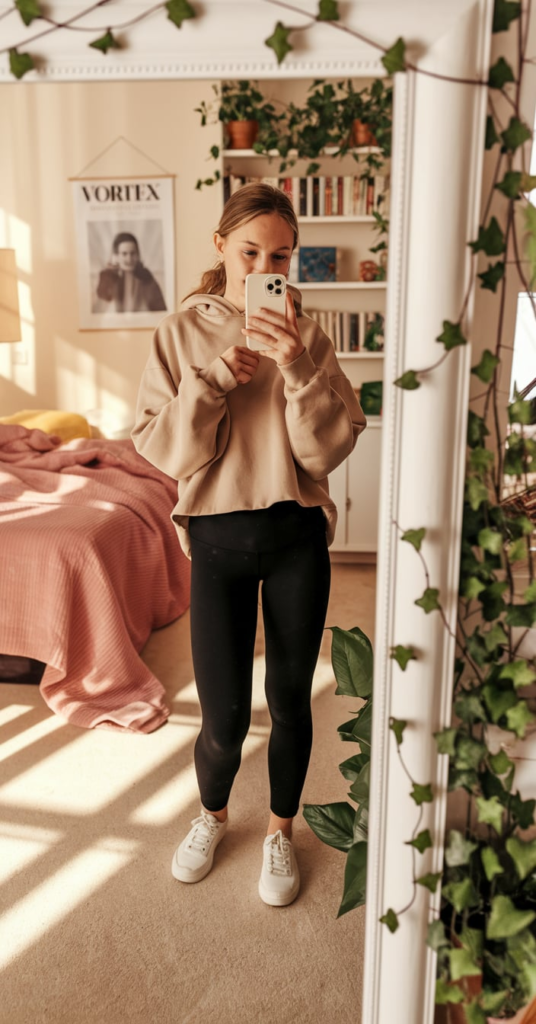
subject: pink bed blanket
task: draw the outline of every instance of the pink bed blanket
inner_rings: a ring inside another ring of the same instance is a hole
[[[47,664],[40,686],[44,700],[52,710],[75,725],[152,732],[169,716],[163,686],[138,655],[153,630],[169,623],[182,614],[189,605],[190,564],[181,551],[170,514],[176,500],[176,484],[137,454],[131,441],[80,439],[62,445],[59,438],[20,426],[0,425],[0,653],[35,658]]]

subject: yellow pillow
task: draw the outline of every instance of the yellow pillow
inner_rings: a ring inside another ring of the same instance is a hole
[[[91,438],[91,429],[87,420],[81,415],[70,412],[55,410],[24,410],[10,416],[0,418],[0,423],[7,424],[19,424],[31,429],[38,429],[48,434],[53,434],[59,436],[63,443],[79,437]]]

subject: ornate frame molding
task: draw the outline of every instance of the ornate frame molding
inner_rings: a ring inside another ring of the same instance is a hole
[[[385,397],[380,510],[372,783],[363,1024],[432,1024],[434,1008],[435,957],[424,944],[428,921],[437,911],[438,899],[422,889],[394,936],[377,920],[390,906],[398,910],[411,898],[411,849],[403,844],[410,838],[417,815],[389,728],[390,716],[408,719],[403,751],[415,779],[433,784],[437,800],[425,808],[421,827],[430,827],[436,843],[419,864],[423,872],[440,870],[446,809],[445,758],[438,757],[432,735],[450,719],[454,643],[437,616],[427,616],[413,604],[426,587],[419,559],[411,547],[400,542],[398,529],[427,527],[424,552],[434,586],[439,587],[449,622],[455,624],[470,363],[470,348],[455,351],[415,392],[406,393],[390,385],[405,369],[427,367],[440,353],[431,342],[440,332],[443,319],[458,318],[469,273],[467,239],[477,234],[485,120],[485,90],[419,74],[398,75],[395,84],[395,142],[392,171],[392,205],[385,374]],[[19,86],[27,82],[238,77],[267,78],[378,75],[383,73],[377,50],[324,23],[317,23],[280,69],[262,44],[279,18],[299,25],[299,17],[266,0],[205,0],[200,17],[176,30],[159,14],[129,33],[129,49],[103,55],[86,49],[89,37],[58,31],[30,49],[47,59],[41,70],[28,75]],[[492,0],[434,0],[433,5],[411,0],[340,0],[344,22],[388,47],[399,35],[411,41],[412,57],[424,71],[487,80]],[[388,653],[396,643],[413,643],[421,655],[403,675]],[[4,45],[14,45],[36,33],[11,17],[2,21]],[[55,0],[50,8],[63,20],[78,11],[74,0]],[[125,22],[144,8],[140,0],[127,0],[120,6]],[[296,0],[306,23],[316,10],[316,0]],[[12,81],[5,54],[0,56],[0,81]],[[96,11],[92,22],[97,36],[103,14]]]

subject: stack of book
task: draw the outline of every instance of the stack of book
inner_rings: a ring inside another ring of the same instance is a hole
[[[359,312],[315,310],[307,310],[307,315],[316,320],[323,331],[331,339],[336,352],[383,351],[384,345],[384,315],[379,312]]]
[[[254,182],[264,182],[285,191],[291,199],[296,215],[301,217],[346,216],[371,216],[376,210],[386,217],[388,202],[387,180],[384,175],[365,175],[262,177],[245,176],[228,173],[223,178],[224,202],[237,190],[247,184]]]

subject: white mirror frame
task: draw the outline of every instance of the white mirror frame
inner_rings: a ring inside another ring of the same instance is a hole
[[[388,908],[402,909],[412,898],[412,850],[403,844],[411,837],[419,816],[389,728],[390,716],[408,720],[402,752],[414,780],[432,784],[435,801],[424,806],[419,828],[430,828],[436,845],[419,860],[419,872],[442,870],[446,807],[446,758],[438,756],[432,734],[450,721],[454,642],[437,612],[427,615],[414,604],[427,585],[420,557],[409,544],[400,541],[400,529],[427,528],[423,551],[431,586],[438,587],[451,631],[455,629],[470,362],[470,347],[454,351],[417,391],[407,392],[391,385],[406,369],[422,369],[437,361],[444,349],[435,342],[445,320],[458,320],[470,272],[467,240],[477,236],[486,105],[486,88],[445,81],[428,73],[481,81],[487,80],[493,0],[339,0],[343,23],[388,48],[400,35],[411,44],[409,54],[421,72],[396,75],[387,315],[375,654],[375,693],[363,1008],[362,1024],[432,1024],[434,1013],[435,957],[425,944],[428,921],[437,914],[439,898],[418,885],[416,898],[394,935],[378,921]],[[176,31],[161,12],[129,31],[128,48],[105,55],[89,50],[78,33],[55,32],[32,47],[29,42],[37,29],[11,17],[2,22],[3,45],[28,41],[21,49],[42,55],[47,63],[23,81],[58,81],[251,77],[260,79],[383,75],[377,50],[322,22],[292,38],[297,47],[278,69],[273,54],[262,44],[279,19],[293,25],[307,24],[317,11],[317,0],[296,0],[303,17],[274,0],[209,0],[199,6],[199,16]],[[420,656],[403,674],[389,654],[395,644],[413,644]],[[73,1],[57,0],[49,8],[62,21],[80,11]],[[126,22],[144,8],[137,0],[121,3],[121,20]],[[5,55],[0,56],[0,81],[12,81]],[[98,10],[89,22],[99,28],[107,16]]]

